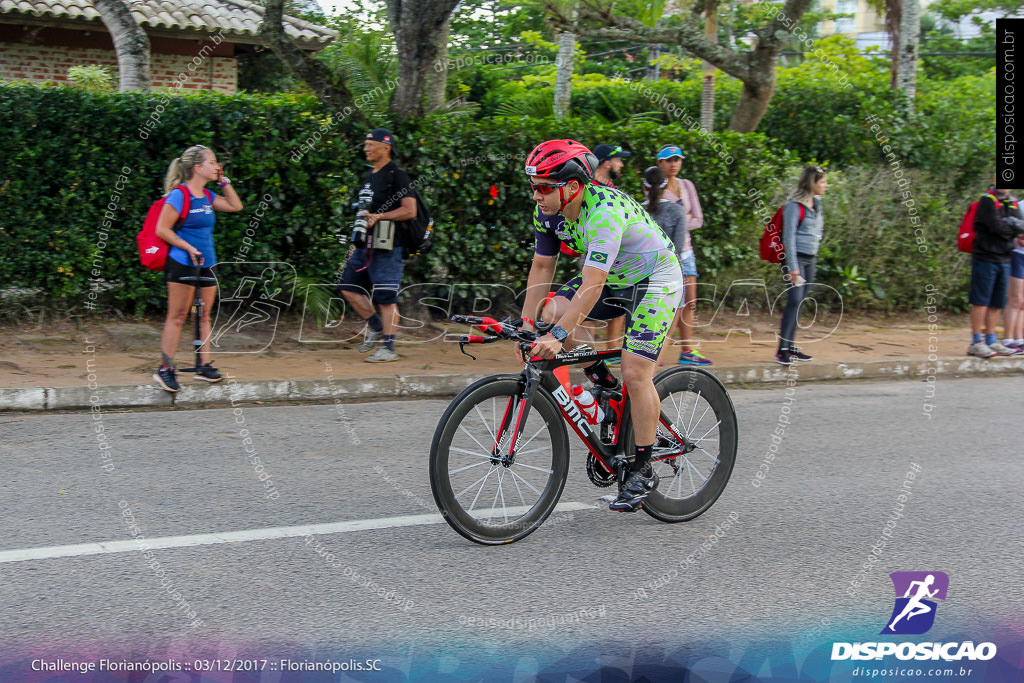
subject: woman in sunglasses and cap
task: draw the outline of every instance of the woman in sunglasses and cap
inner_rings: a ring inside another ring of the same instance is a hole
[[[684,304],[677,310],[674,326],[678,326],[682,347],[678,363],[692,365],[711,365],[712,361],[698,353],[691,346],[693,334],[696,294],[696,285],[698,274],[690,233],[703,225],[703,214],[695,186],[689,179],[678,179],[684,157],[680,148],[674,145],[664,145],[657,154],[657,166],[661,168],[665,176],[665,182],[662,195],[663,200],[672,202],[682,207],[686,217],[685,243],[675,245],[677,252],[681,253],[680,260],[685,283],[685,293]]]

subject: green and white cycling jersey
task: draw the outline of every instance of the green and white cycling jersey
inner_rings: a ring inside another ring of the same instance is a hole
[[[575,251],[585,254],[583,266],[592,266],[608,273],[607,281],[596,304],[587,314],[589,320],[608,320],[629,313],[630,321],[624,335],[624,350],[653,361],[657,361],[682,298],[685,285],[679,264],[670,242],[657,224],[639,204],[623,193],[608,187],[589,185],[584,191],[583,207],[578,221],[568,222],[558,215],[535,220],[536,254],[555,257],[560,251],[559,240]],[[555,295],[573,300],[582,283],[582,276],[577,276],[559,288]]]
[[[559,252],[559,239],[575,251],[585,255],[583,265],[597,268],[608,273],[607,286],[618,289],[637,284],[676,260],[671,243],[651,216],[631,197],[613,188],[591,184],[584,188],[581,212],[577,221],[571,222],[557,215],[541,222],[535,222],[536,253],[552,257]]]

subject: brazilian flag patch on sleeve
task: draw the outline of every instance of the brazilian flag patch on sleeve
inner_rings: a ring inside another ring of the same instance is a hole
[[[607,263],[608,259],[608,255],[606,253],[598,252],[594,252],[590,255],[588,260],[593,262],[602,264]]]

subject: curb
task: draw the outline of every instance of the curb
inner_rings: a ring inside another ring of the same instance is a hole
[[[226,382],[211,385],[185,386],[176,394],[171,394],[151,384],[138,385],[0,388],[0,411],[90,410],[120,408],[222,407],[247,402],[313,402],[430,397],[453,397],[471,383],[496,372],[480,372],[471,374],[405,375],[318,379],[237,381],[229,376]],[[878,361],[826,364],[765,365],[717,367],[712,371],[724,384],[734,386],[784,384],[790,376],[790,368],[796,368],[799,381],[827,381],[861,379],[926,379],[931,376],[955,377],[981,375],[1024,373],[1024,356],[1011,358],[989,359],[977,358],[926,360]]]

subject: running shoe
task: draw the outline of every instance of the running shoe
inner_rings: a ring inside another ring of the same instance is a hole
[[[813,357],[803,353],[795,346],[789,350],[789,353],[791,360],[800,361],[809,361],[813,360]]]
[[[970,345],[967,351],[967,356],[974,356],[982,358],[989,358],[996,355],[996,352],[988,345],[983,340]]]
[[[366,359],[366,362],[376,363],[391,362],[399,360],[399,355],[394,350],[382,345],[372,354]]]
[[[200,367],[194,376],[194,379],[200,381],[206,381],[211,383],[220,382],[224,377],[219,373],[217,369],[213,367],[212,362],[208,362]]]
[[[790,353],[788,349],[780,349],[775,356],[776,361],[780,364],[788,366],[793,364],[793,360]]]
[[[684,352],[686,351],[680,353],[678,364],[689,365],[707,366],[713,364],[711,360],[694,351]]]
[[[1012,349],[997,341],[988,345],[991,351],[1000,356],[1005,356],[1016,355],[1022,352],[1020,349]]]
[[[383,332],[378,332],[371,330],[369,330],[364,340],[358,348],[358,353],[367,353],[373,350],[375,346],[383,337]]]
[[[153,374],[153,379],[165,390],[172,393],[179,391],[180,386],[176,379],[176,371],[172,368],[169,367],[165,368],[160,368],[157,372]]]

